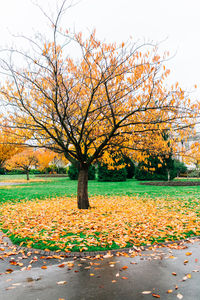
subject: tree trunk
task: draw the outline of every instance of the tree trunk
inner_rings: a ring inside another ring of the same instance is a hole
[[[29,179],[29,171],[26,172],[27,180],[28,182]]]
[[[167,170],[167,176],[169,182],[170,180],[170,170]]]
[[[81,209],[87,209],[89,208],[88,191],[88,167],[83,167],[85,168],[80,168],[78,178],[77,198],[78,204],[78,208]]]

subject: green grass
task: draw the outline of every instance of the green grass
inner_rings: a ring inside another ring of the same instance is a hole
[[[148,186],[140,185],[140,182],[133,179],[134,180],[128,180],[125,182],[107,182],[89,181],[89,195],[121,195],[136,196],[134,195],[149,197],[153,198],[157,197],[188,198],[200,198],[200,186],[188,187],[184,187]],[[18,186],[12,186],[9,188],[0,185],[0,202],[13,201],[17,201],[25,199],[27,200],[38,199],[42,199],[50,197],[58,197],[76,195],[77,185],[77,181],[73,181],[68,178],[65,177],[61,178],[45,178],[49,181],[43,182],[28,182]],[[3,181],[15,179],[25,179],[25,175],[0,175],[0,182]],[[34,174],[30,178],[35,178]]]

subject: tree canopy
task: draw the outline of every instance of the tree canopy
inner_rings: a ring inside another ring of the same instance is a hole
[[[63,9],[62,5],[55,21],[51,20],[52,30],[52,40],[28,40],[32,48],[30,53],[20,50],[10,50],[11,55],[8,61],[2,60],[1,64],[4,69],[11,77],[1,89],[1,95],[4,101],[9,106],[8,116],[4,116],[13,127],[22,130],[18,140],[22,144],[26,136],[26,144],[42,147],[64,154],[68,161],[79,167],[78,192],[78,208],[89,208],[87,187],[88,175],[88,168],[94,162],[101,159],[112,166],[112,151],[139,159],[151,151],[156,154],[169,151],[168,142],[163,140],[162,135],[164,130],[169,132],[171,148],[174,140],[174,132],[181,136],[183,128],[189,128],[193,121],[195,106],[191,104],[184,92],[177,83],[169,89],[166,88],[165,80],[169,73],[163,63],[167,56],[159,57],[157,45],[148,44],[124,43],[118,44],[99,41],[94,31],[85,39],[81,33],[72,34],[67,30],[63,30],[59,24]],[[14,64],[19,55],[26,62],[22,67]],[[77,57],[70,56],[70,51],[73,47],[79,51]]]

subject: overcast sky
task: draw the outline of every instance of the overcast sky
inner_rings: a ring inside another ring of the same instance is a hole
[[[168,63],[168,67],[171,69],[170,82],[178,81],[184,89],[194,90],[193,87],[196,83],[198,87],[191,98],[200,98],[200,1],[198,0],[107,0],[82,0],[74,7],[69,9],[63,19],[62,26],[68,28],[74,28],[78,31],[88,32],[95,28],[97,32],[97,37],[104,40],[120,42],[128,40],[130,36],[135,40],[156,41],[154,42],[166,40],[162,44],[162,49],[169,50],[173,57]],[[32,4],[31,0],[1,0],[0,11],[0,46],[12,43],[12,36],[8,33],[22,33],[26,35],[30,35],[35,31],[40,31],[44,32],[46,29],[45,25],[46,21],[37,7]],[[54,10],[59,0],[36,0],[47,11]]]

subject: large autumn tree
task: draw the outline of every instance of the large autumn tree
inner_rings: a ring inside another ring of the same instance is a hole
[[[11,49],[11,55],[8,61],[2,60],[1,64],[4,69],[11,77],[1,89],[2,100],[9,105],[10,124],[14,127],[19,128],[29,136],[29,141],[32,146],[44,147],[59,153],[63,153],[68,160],[79,168],[78,187],[77,194],[78,208],[85,209],[89,208],[88,191],[88,168],[95,161],[102,159],[112,165],[112,157],[109,153],[129,154],[142,155],[148,150],[157,153],[168,147],[166,142],[162,138],[162,130],[168,130],[173,140],[173,131],[189,125],[194,109],[181,89],[177,84],[169,90],[165,87],[165,79],[169,73],[163,64],[164,57],[159,57],[157,46],[150,44],[135,44],[130,42],[119,44],[102,42],[96,38],[95,31],[84,39],[81,33],[73,34],[60,28],[59,22],[64,8],[65,0],[55,20],[50,19],[52,30],[52,39],[33,40],[25,38],[30,44],[31,52]],[[18,61],[25,62],[19,66],[14,64]],[[74,52],[76,53],[76,57],[69,54]]]

